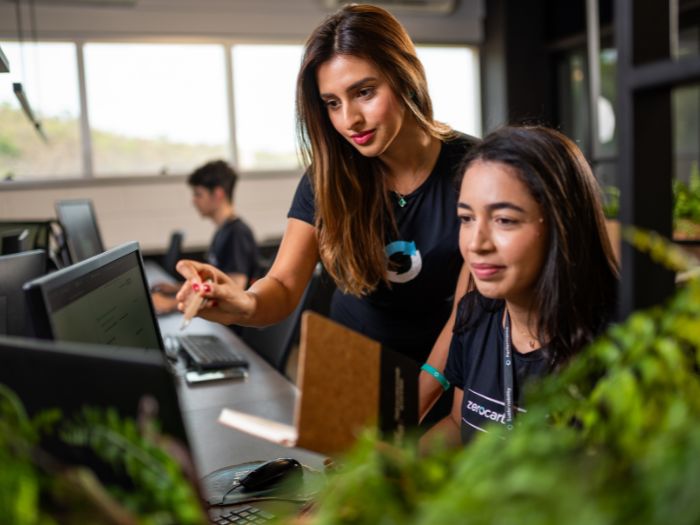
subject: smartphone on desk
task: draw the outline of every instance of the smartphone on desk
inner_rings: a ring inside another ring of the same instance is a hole
[[[194,384],[203,382],[233,379],[245,379],[248,374],[246,368],[237,367],[232,368],[213,370],[190,370],[186,372],[185,377],[188,384]]]

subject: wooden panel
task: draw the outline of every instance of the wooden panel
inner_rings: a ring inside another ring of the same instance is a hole
[[[328,454],[333,454],[347,450],[354,442],[358,433],[367,426],[376,427],[378,423],[381,344],[312,312],[307,312],[302,316],[299,381],[301,397],[296,420],[299,433],[298,446]]]

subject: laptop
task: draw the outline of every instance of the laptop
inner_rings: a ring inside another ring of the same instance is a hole
[[[177,336],[178,348],[166,347],[157,322],[146,279],[138,243],[130,242],[48,275],[26,283],[24,289],[36,336],[45,339],[153,349],[161,351],[172,357],[184,351],[195,371],[212,366],[198,366],[202,359],[199,354],[209,352],[225,355],[216,362],[219,368],[246,367],[247,361],[219,338],[209,335],[191,335]]]
[[[162,433],[170,437],[170,449],[180,457],[189,456],[189,441],[180,410],[174,377],[168,372],[161,354],[143,349],[98,346],[78,343],[60,343],[27,338],[0,336],[0,383],[16,394],[30,417],[46,409],[58,408],[61,412],[60,425],[75,420],[85,407],[113,408],[120,416],[143,420],[145,413],[152,414],[160,424]],[[88,465],[105,483],[121,485],[125,480],[87,447],[71,446],[55,437],[42,441],[42,447],[62,463]],[[186,468],[192,473],[191,461],[188,457]]]
[[[200,476],[192,459],[188,430],[180,409],[176,380],[169,371],[163,356],[151,350],[70,342],[57,342],[15,337],[0,336],[0,384],[16,393],[29,417],[46,410],[57,408],[61,410],[60,425],[76,420],[85,408],[111,409],[122,418],[129,418],[143,423],[145,419],[155,420],[159,426],[160,443],[170,455],[178,461],[194,489],[198,492]],[[42,448],[64,464],[88,466],[105,484],[118,486],[126,490],[134,490],[130,480],[95,454],[89,447],[68,445],[63,439],[49,438],[42,441]],[[204,494],[196,494],[201,502],[202,516],[207,515],[213,523],[230,523],[242,516],[255,515],[258,524],[272,517],[266,505],[206,508]],[[251,469],[248,464],[238,466],[240,472],[245,473]]]

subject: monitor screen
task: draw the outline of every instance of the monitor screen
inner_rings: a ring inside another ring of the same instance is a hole
[[[187,448],[189,443],[180,408],[175,378],[169,372],[162,355],[142,349],[109,347],[76,343],[58,343],[33,339],[0,336],[0,382],[17,394],[29,415],[51,408],[60,408],[64,420],[69,420],[84,407],[113,408],[123,417],[136,417],[147,409],[156,416],[162,432],[176,438]],[[66,449],[58,449],[62,458],[67,451],[73,456],[80,451]]]
[[[29,315],[22,286],[27,282],[44,275],[47,269],[47,261],[46,252],[42,250],[34,250],[13,255],[0,256],[0,334],[26,336],[32,336],[32,325],[28,320]]]
[[[36,334],[40,337],[62,341],[71,341],[163,350],[163,344],[151,301],[138,244],[134,241],[26,284],[25,289]]]
[[[92,204],[90,200],[67,200],[56,202],[56,212],[65,234],[65,240],[73,263],[87,259],[104,251],[104,249]]]

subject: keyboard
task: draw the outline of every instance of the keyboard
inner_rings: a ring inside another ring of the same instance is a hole
[[[166,353],[171,356],[181,351],[188,356],[193,366],[198,369],[213,369],[239,367],[248,367],[247,360],[230,348],[227,343],[213,335],[197,335],[169,335],[164,338]]]
[[[232,524],[254,524],[254,525],[266,523],[276,517],[272,514],[256,507],[245,505],[247,506],[237,507],[232,510],[227,509],[221,516],[211,518],[211,523],[219,525]]]

